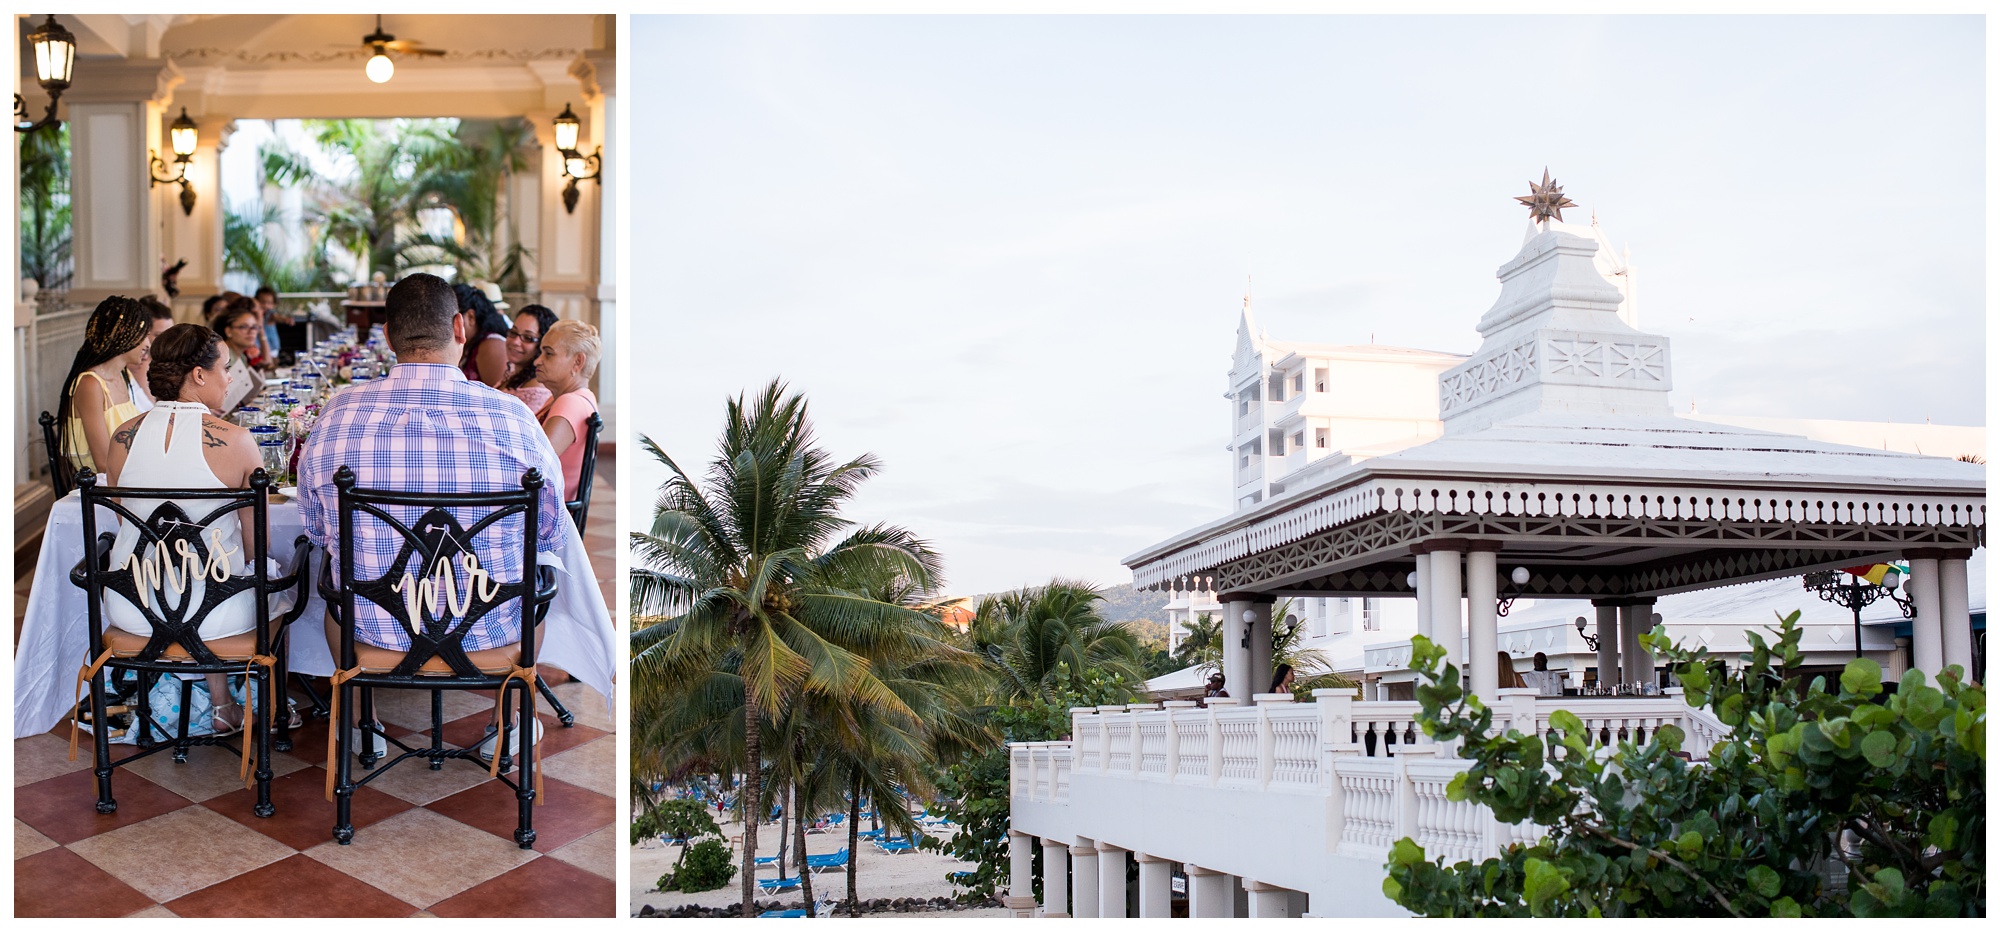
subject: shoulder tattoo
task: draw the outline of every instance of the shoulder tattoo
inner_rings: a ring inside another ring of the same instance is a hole
[[[131,425],[123,428],[114,433],[111,439],[129,452],[136,437],[137,425]]]
[[[204,447],[209,448],[223,447],[228,445],[229,439],[226,433],[226,423],[210,416],[204,416],[203,425]]]

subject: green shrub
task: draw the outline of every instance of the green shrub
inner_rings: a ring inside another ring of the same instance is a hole
[[[695,844],[687,849],[681,861],[679,870],[661,876],[656,889],[667,892],[697,893],[721,888],[729,883],[736,870],[730,849],[721,840],[710,838]]]

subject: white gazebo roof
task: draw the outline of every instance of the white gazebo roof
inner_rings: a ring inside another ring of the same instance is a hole
[[[1984,544],[1984,467],[1944,458],[1845,446],[1782,433],[1675,417],[1666,404],[1672,373],[1668,339],[1630,327],[1616,312],[1623,296],[1592,263],[1599,243],[1587,230],[1547,221],[1531,228],[1519,254],[1500,268],[1501,295],[1477,326],[1485,341],[1475,355],[1438,377],[1443,437],[1392,453],[1365,458],[1329,455],[1286,479],[1288,493],[1147,548],[1125,560],[1142,589],[1194,574],[1215,576],[1218,591],[1270,595],[1407,595],[1412,549],[1440,543],[1500,550],[1503,562],[1530,568],[1536,578],[1522,595],[1569,597],[1656,596],[1894,557],[1912,549],[1968,549]]]

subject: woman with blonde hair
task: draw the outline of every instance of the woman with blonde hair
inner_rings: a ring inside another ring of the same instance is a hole
[[[587,420],[598,411],[597,400],[587,385],[600,363],[602,348],[597,329],[580,321],[562,320],[550,327],[541,337],[541,353],[536,363],[537,379],[555,396],[541,416],[543,428],[560,459],[564,475],[564,499],[573,501],[577,495],[584,450],[588,437]]]

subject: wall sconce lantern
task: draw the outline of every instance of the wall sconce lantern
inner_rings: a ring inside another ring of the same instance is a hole
[[[181,114],[169,127],[169,143],[174,156],[174,164],[179,166],[178,176],[162,177],[168,166],[153,150],[149,150],[151,170],[149,187],[160,184],[177,184],[181,186],[180,202],[185,215],[190,215],[196,202],[196,195],[187,176],[187,168],[198,145],[198,126],[189,118],[184,107]]]
[[[566,102],[564,111],[554,119],[554,128],[556,147],[563,160],[562,173],[569,180],[562,193],[562,199],[567,213],[573,213],[579,197],[578,180],[594,180],[601,186],[601,146],[594,149],[591,154],[585,155],[578,150],[580,121]]]
[[[76,45],[75,36],[57,23],[51,13],[43,25],[30,32],[27,38],[35,56],[37,81],[50,98],[42,119],[30,123],[24,122],[30,117],[25,99],[17,93],[14,99],[17,132],[31,132],[60,123],[55,118],[59,96],[71,85]]]

